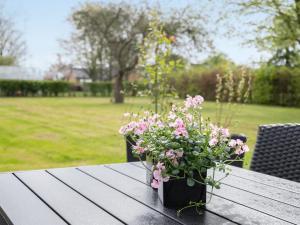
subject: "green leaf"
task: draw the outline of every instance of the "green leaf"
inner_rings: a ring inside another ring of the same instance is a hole
[[[175,175],[179,174],[180,171],[177,169],[173,170],[172,169],[172,174]]]
[[[195,185],[195,181],[191,178],[187,178],[187,185],[191,187],[193,187]]]

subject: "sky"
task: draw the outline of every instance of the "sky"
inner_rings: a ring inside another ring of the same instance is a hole
[[[5,9],[5,13],[13,19],[18,29],[23,33],[27,46],[27,53],[26,60],[22,63],[27,67],[32,67],[40,70],[41,71],[46,71],[49,67],[49,66],[57,61],[57,54],[62,52],[62,48],[59,42],[59,40],[68,38],[72,30],[72,26],[67,20],[68,17],[73,9],[85,0],[4,0]],[[237,63],[242,64],[251,65],[254,61],[258,61],[262,55],[253,47],[246,47],[241,45],[241,40],[238,38],[227,38],[219,36],[213,40],[217,50],[224,53]],[[197,0],[160,0],[160,5],[165,8],[173,6],[182,7],[186,4],[190,3],[197,4]],[[206,57],[205,53],[200,53],[197,58],[197,60]],[[139,0],[131,0],[131,4],[139,4]],[[104,0],[104,2],[113,1],[119,1],[117,0]]]

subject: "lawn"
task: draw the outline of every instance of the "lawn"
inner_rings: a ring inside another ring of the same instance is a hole
[[[148,109],[150,101],[146,99],[134,98],[128,99],[126,104],[112,104],[109,98],[0,98],[0,171],[27,170],[32,169],[56,167],[61,167],[119,162],[125,162],[125,146],[124,141],[118,133],[119,126],[123,123],[122,116],[124,112]],[[262,124],[296,122],[300,123],[300,108],[289,108],[253,105],[240,106],[240,112],[236,117],[236,122],[231,125],[232,131],[245,133],[249,139],[249,145],[253,150],[258,125]],[[204,115],[214,118],[216,106],[215,103],[209,102],[204,104]],[[252,154],[252,150],[246,157],[246,163],[245,167],[249,167],[249,163]]]

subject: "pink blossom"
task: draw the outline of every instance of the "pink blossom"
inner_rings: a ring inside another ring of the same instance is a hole
[[[141,146],[142,142],[140,139],[139,142],[138,140],[135,146],[133,146],[133,148],[137,153],[141,154],[145,152],[146,150],[147,149]]]
[[[242,147],[242,151],[244,152],[248,152],[249,150],[249,148],[245,143]]]
[[[159,162],[158,162],[155,167],[157,168],[155,170],[154,168],[153,175],[154,178],[151,184],[152,187],[154,188],[158,188],[159,183],[161,182],[165,182],[169,181],[169,176],[165,177],[162,176],[162,171],[166,170],[165,169],[165,167],[163,163]]]
[[[154,170],[153,172],[153,176],[156,180],[160,181],[158,180],[161,180],[161,170]]]
[[[176,157],[175,154],[174,150],[172,149],[171,149],[166,152],[166,156],[171,159],[174,159]]]
[[[233,139],[229,141],[228,146],[235,149],[235,154],[239,154],[239,155],[249,151],[249,147],[241,140],[240,139],[234,140]]]
[[[216,138],[220,141],[224,141],[227,140],[230,135],[229,130],[226,128],[219,127],[215,125],[211,124],[208,126],[210,126],[211,132],[210,137],[212,138]]]
[[[175,123],[171,125],[174,125],[175,129],[174,134],[177,136],[181,136],[188,137],[188,133],[186,129],[185,125],[182,119],[178,118],[175,121]]]
[[[170,120],[174,120],[176,118],[176,114],[175,113],[171,111],[170,113],[169,111],[168,118]]]
[[[123,135],[126,135],[133,131],[137,125],[137,123],[133,121],[127,124],[128,125],[123,126],[119,129],[119,133]]]
[[[223,137],[229,137],[230,136],[229,129],[225,128],[221,128],[221,133]]]
[[[236,145],[240,145],[240,146],[244,144],[242,140],[238,139],[236,141]]]
[[[160,128],[164,127],[164,123],[162,121],[158,121],[157,124],[158,127]]]
[[[190,114],[186,114],[186,117],[189,122],[192,122],[193,120],[193,116]]]
[[[159,185],[159,181],[158,181],[155,179],[153,179],[151,185],[153,188],[158,189]]]
[[[198,95],[194,97],[194,98],[188,95],[185,101],[185,107],[188,108],[196,108],[198,107],[203,103],[204,99],[202,96]]]
[[[235,147],[236,145],[236,140],[232,139],[231,139],[228,144],[230,148],[231,147]]]
[[[159,161],[156,165],[157,168],[161,170],[164,170],[165,168],[164,164],[160,162]]]
[[[219,141],[215,138],[211,138],[213,139],[210,139],[209,144],[211,146],[215,146],[218,142]]]
[[[148,124],[146,122],[142,121],[142,122],[137,123],[136,127],[134,131],[134,132],[136,135],[140,135],[144,133],[148,128]]]

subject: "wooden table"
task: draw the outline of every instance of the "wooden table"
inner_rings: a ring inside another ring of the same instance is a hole
[[[41,170],[0,174],[0,204],[1,208],[0,224],[6,224],[5,220],[10,220],[13,225],[60,225],[64,224],[95,225],[134,224],[138,225],[149,224],[209,224],[213,225],[222,224],[300,224],[300,183],[293,182],[262,174],[233,167],[231,175],[224,180],[221,189],[215,191],[211,201],[202,215],[198,215],[192,210],[184,212],[182,216],[178,218],[175,210],[164,208],[157,197],[157,192],[145,184],[145,171],[139,162],[107,165],[57,169]]]

